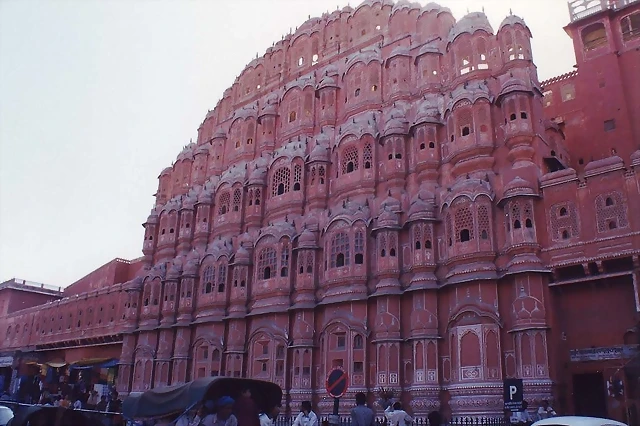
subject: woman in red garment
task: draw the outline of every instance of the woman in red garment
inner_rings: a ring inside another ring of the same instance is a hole
[[[250,389],[244,389],[241,393],[239,398],[236,400],[234,408],[235,415],[238,421],[238,426],[260,426],[259,417],[259,411],[257,406],[252,397]]]

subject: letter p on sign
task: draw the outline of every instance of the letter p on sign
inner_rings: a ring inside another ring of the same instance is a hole
[[[524,398],[524,388],[522,379],[506,379],[504,382],[504,390],[503,394],[504,402],[504,409],[509,411],[514,412],[522,411],[523,402]]]

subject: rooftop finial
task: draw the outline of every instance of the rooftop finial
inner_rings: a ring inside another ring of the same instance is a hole
[[[511,7],[509,11],[511,17],[513,14]]]

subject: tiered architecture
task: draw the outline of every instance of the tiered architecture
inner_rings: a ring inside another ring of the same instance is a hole
[[[329,369],[340,366],[350,373],[350,389],[342,404],[347,410],[356,392],[368,392],[372,399],[380,387],[393,389],[418,414],[439,408],[452,415],[496,415],[502,412],[504,378],[524,378],[526,399],[535,407],[543,399],[555,400],[557,411],[579,410],[569,396],[585,389],[575,378],[597,368],[609,380],[609,360],[589,365],[575,361],[584,348],[631,345],[637,320],[640,238],[640,168],[640,23],[640,3],[628,0],[593,6],[572,2],[573,21],[567,28],[576,46],[579,72],[541,85],[532,59],[529,29],[521,18],[509,15],[494,32],[484,13],[471,13],[456,22],[449,9],[433,3],[423,6],[404,1],[368,0],[356,8],[348,7],[310,20],[251,62],[200,125],[197,142],[184,147],[174,164],[160,173],[156,204],[144,225],[143,272],[130,282],[101,290],[107,294],[78,295],[11,318],[4,346],[45,345],[55,342],[82,345],[85,334],[109,333],[122,338],[117,388],[122,394],[212,375],[246,376],[272,380],[285,389],[288,404],[312,398],[326,414],[331,406],[323,386]],[[624,418],[624,410],[609,406],[609,415]]]

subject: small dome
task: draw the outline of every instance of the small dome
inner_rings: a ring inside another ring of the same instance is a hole
[[[176,258],[171,265],[168,270],[166,275],[167,279],[175,279],[179,278],[183,271],[182,264],[182,259],[180,258]]]
[[[385,210],[389,210],[393,212],[398,212],[402,211],[400,201],[399,201],[390,195],[381,203],[380,210],[381,212]]]
[[[254,240],[252,236],[247,232],[245,232],[238,237],[238,244],[246,249],[253,247],[253,242]]]
[[[497,99],[499,99],[505,96],[510,93],[516,92],[520,92],[531,93],[532,89],[522,80],[517,78],[510,78],[503,84],[500,92]]]
[[[639,167],[640,165],[640,149],[638,150],[637,150],[633,153],[632,154],[630,158],[632,163],[632,166],[637,167]]]
[[[334,77],[328,76],[324,76],[321,80],[316,87],[316,90],[319,90],[325,88],[331,87],[335,88],[339,87],[338,83]]]
[[[317,161],[324,162],[330,162],[329,155],[329,150],[327,144],[322,144],[318,143],[316,138],[316,144],[309,156],[308,161],[311,162]]]
[[[304,229],[304,230],[298,239],[298,245],[300,248],[311,247],[315,247],[316,245],[316,237],[314,233],[308,229]]]
[[[387,136],[395,134],[399,134],[404,135],[408,132],[407,126],[408,122],[401,118],[392,118],[385,123],[385,127],[383,132],[383,136]]]
[[[499,26],[498,30],[498,34],[505,26],[512,26],[518,24],[522,25],[524,28],[528,30],[528,28],[524,20],[521,18],[515,15],[509,15],[503,20]]]
[[[415,8],[420,9],[420,5],[417,5],[408,1],[409,0],[399,0],[393,7],[391,13],[391,15],[395,14],[395,13],[405,9],[410,9]]]
[[[218,127],[214,133],[212,139],[225,138],[226,138],[226,134],[224,130],[220,127]]]
[[[141,290],[143,286],[143,278],[142,276],[138,276],[133,279],[133,280],[126,282],[123,286],[124,290],[127,291],[137,290]]]
[[[267,169],[262,167],[255,167],[251,172],[247,181],[248,185],[263,185],[266,183],[267,173]]]
[[[418,125],[424,123],[431,123],[438,124],[440,123],[439,116],[440,115],[438,107],[436,103],[426,100],[421,103],[419,107],[414,121],[414,125]]]
[[[204,190],[199,194],[198,199],[198,203],[203,204],[212,204],[213,200],[213,198],[212,194],[210,190]]]
[[[166,176],[170,176],[173,170],[173,168],[171,167],[166,167],[166,168],[162,170],[161,175],[160,173],[159,177]]]
[[[178,154],[177,161],[179,161],[187,159],[192,159],[193,157],[193,152],[196,147],[197,146],[193,143],[189,143],[188,145],[184,147],[182,151]]]
[[[205,144],[198,146],[194,153],[196,155],[200,155],[205,154],[205,155],[209,153],[209,145]]]
[[[241,244],[237,251],[236,252],[234,258],[236,263],[250,263],[251,259],[251,256],[248,250]]]
[[[533,321],[538,322],[545,322],[545,314],[544,307],[541,301],[525,293],[524,288],[522,288],[519,297],[512,303],[514,316],[516,317],[516,321],[524,321],[529,322]]]
[[[620,167],[620,168],[624,167],[624,163],[621,157],[616,155],[599,160],[592,161],[587,164],[584,169],[585,173],[588,174],[597,170],[603,170]]]
[[[398,214],[393,211],[389,208],[385,208],[381,214],[378,217],[377,223],[378,227],[394,227],[398,226],[399,222]]]
[[[152,209],[146,221],[147,224],[157,224],[158,222],[158,214],[155,208],[153,209]]]
[[[520,177],[516,177],[505,186],[504,191],[504,198],[509,198],[515,196],[527,196],[525,195],[537,196],[537,191],[535,186],[528,181]]]
[[[444,7],[436,3],[432,2],[431,2],[422,7],[421,12],[422,13],[426,13],[434,11],[438,13],[445,12],[450,14],[452,13],[450,9],[448,7]]]
[[[493,30],[487,16],[481,12],[473,12],[475,13],[470,13],[465,16],[453,26],[448,36],[448,43],[452,42],[460,35],[464,33],[472,34],[479,30],[484,31],[491,35],[493,34]]]

